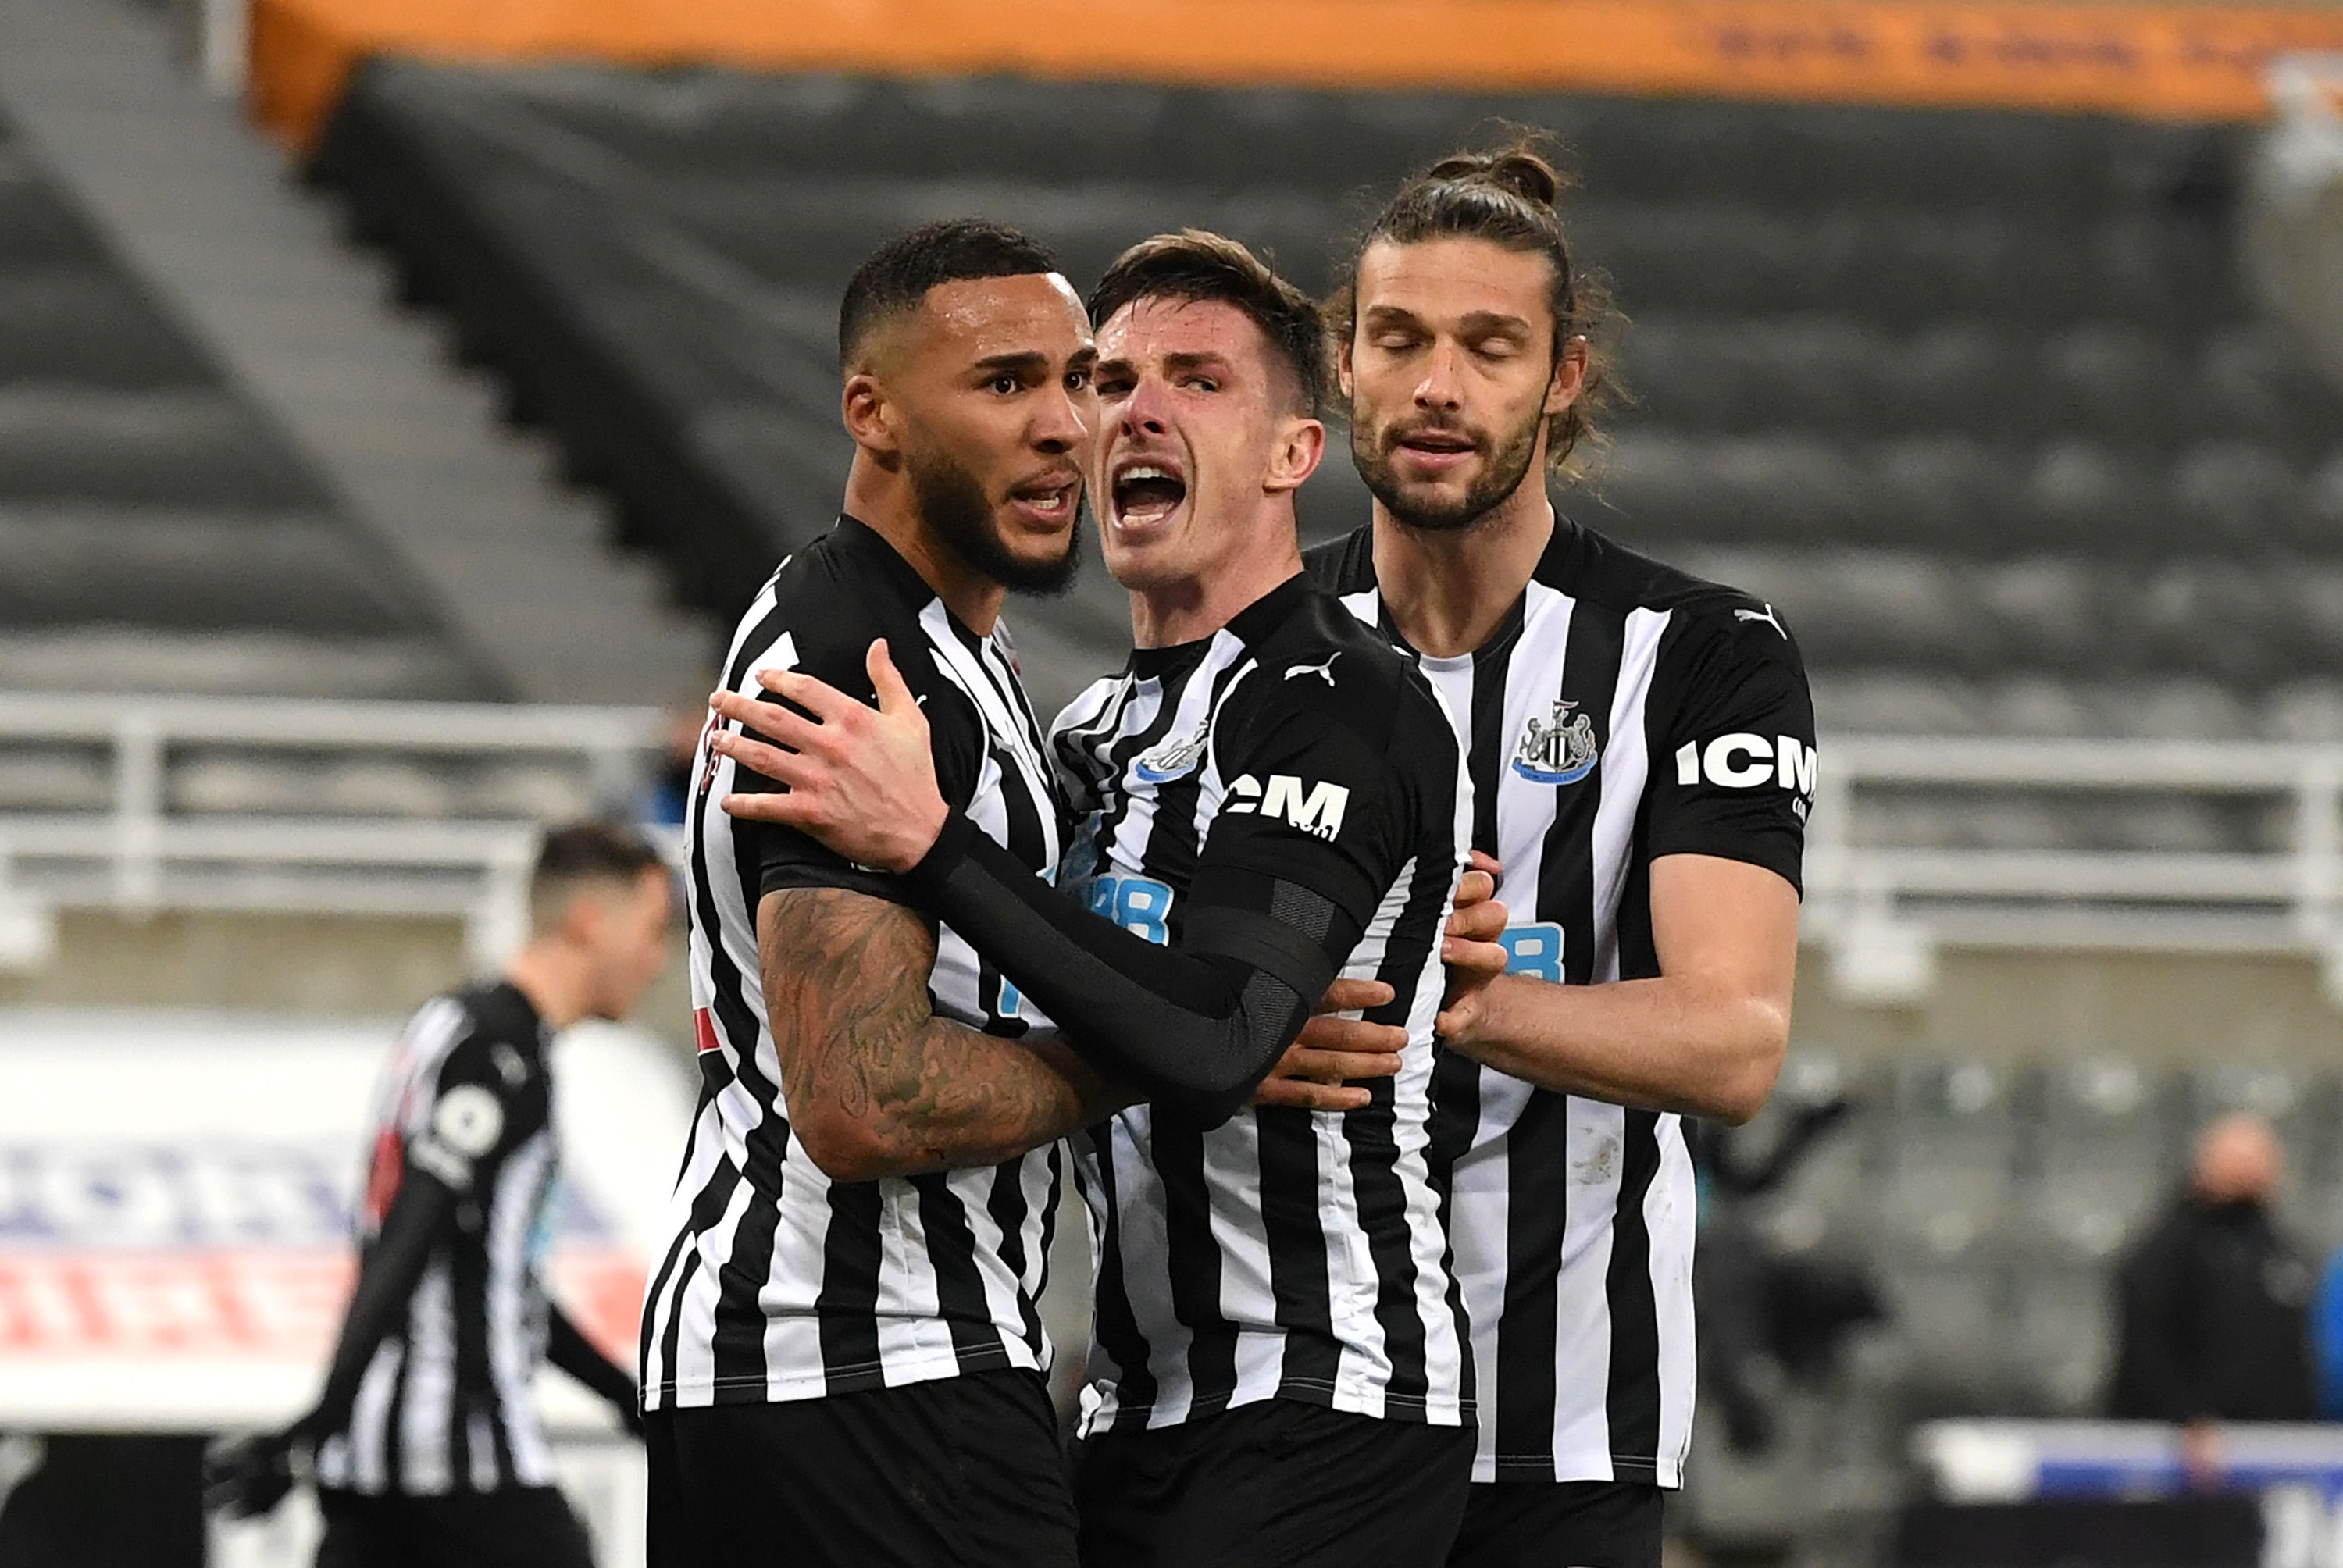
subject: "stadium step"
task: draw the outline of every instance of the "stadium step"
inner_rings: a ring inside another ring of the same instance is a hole
[[[670,701],[702,689],[714,657],[709,631],[670,608],[659,579],[616,560],[600,510],[560,488],[543,447],[495,427],[496,400],[448,360],[438,329],[397,310],[387,268],[340,242],[331,212],[291,180],[277,154],[176,67],[162,15],[65,0],[0,0],[0,104],[25,132],[25,159],[54,174],[156,298],[261,410],[338,507],[402,563],[471,652],[455,656],[515,696],[572,701]],[[39,187],[0,164],[0,296],[86,250],[91,236]],[[0,501],[7,498],[9,405],[0,399]],[[54,413],[17,418],[45,432],[57,425]],[[38,344],[15,348],[19,362],[38,360]],[[468,542],[490,537],[502,548],[485,554]],[[0,329],[0,366],[16,337]],[[168,444],[165,419],[149,443]]]

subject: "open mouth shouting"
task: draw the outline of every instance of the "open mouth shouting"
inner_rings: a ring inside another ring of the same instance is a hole
[[[1111,523],[1119,529],[1148,529],[1166,523],[1180,510],[1188,496],[1188,482],[1179,460],[1169,457],[1134,455],[1117,459],[1110,472]]]

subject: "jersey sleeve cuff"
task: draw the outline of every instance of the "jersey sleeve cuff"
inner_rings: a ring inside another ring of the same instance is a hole
[[[1800,849],[1764,846],[1732,838],[1705,839],[1694,833],[1649,845],[1649,859],[1654,861],[1671,855],[1684,854],[1706,856],[1752,865],[1775,873],[1788,882],[1803,901],[1803,854]]]
[[[902,879],[910,890],[924,900],[939,894],[956,869],[964,860],[980,832],[971,819],[955,808],[947,812],[941,830],[925,856],[906,873]]]

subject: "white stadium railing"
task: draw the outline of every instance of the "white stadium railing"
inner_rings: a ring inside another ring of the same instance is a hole
[[[1805,937],[1830,950],[1838,990],[1858,1000],[1893,1000],[1926,992],[1939,944],[2296,952],[2319,959],[2330,990],[2343,997],[2343,926],[2337,914],[2343,886],[2343,747],[2287,744],[1963,738],[1825,739],[1807,849]],[[2001,800],[2061,798],[2077,813],[2117,812],[2154,799],[2254,806],[2285,814],[2285,847],[2262,851],[2159,849],[1941,849],[1868,841],[1855,830],[1865,797],[1901,790],[1955,794],[1979,810]]]
[[[2343,747],[2110,740],[1825,737],[1806,855],[1805,937],[1826,955],[1837,987],[1855,1000],[1892,1000],[1926,992],[1940,945],[2296,951],[2320,959],[2333,985],[2343,981]],[[293,768],[374,761],[480,769],[525,760],[570,769],[582,799],[631,806],[669,719],[652,709],[0,696],[0,781],[11,757],[75,746],[104,756],[105,795],[65,809],[0,809],[0,965],[38,966],[53,952],[59,910],[280,910],[464,918],[475,958],[490,961],[517,937],[536,823],[518,814],[473,818],[195,810],[178,803],[174,773],[190,759],[226,753]],[[1997,803],[2064,801],[2072,822],[2174,798],[2284,813],[2288,827],[2273,849],[1945,848],[1892,841],[1871,804],[1916,793],[1988,815]]]
[[[164,910],[462,916],[474,958],[491,962],[517,939],[538,823],[508,816],[468,820],[190,811],[174,805],[173,768],[187,753],[221,753],[307,764],[377,760],[478,767],[525,760],[565,766],[578,777],[579,799],[624,809],[638,800],[647,760],[663,742],[667,718],[657,710],[545,706],[0,695],[0,765],[11,753],[77,747],[103,750],[108,794],[81,809],[0,812],[0,966],[37,967],[54,951],[56,910],[102,908],[137,917]]]

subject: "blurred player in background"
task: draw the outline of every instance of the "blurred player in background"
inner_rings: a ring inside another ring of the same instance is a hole
[[[1511,972],[1462,990],[1443,1014],[1432,1159],[1449,1191],[1449,1224],[1474,1336],[1481,1430],[1473,1493],[1453,1563],[1658,1568],[1663,1489],[1679,1486],[1693,1412],[1694,1178],[1680,1117],[1745,1121],[1765,1103],[1785,1053],[1792,1003],[1803,830],[1814,788],[1814,719],[1798,650],[1772,607],[1640,557],[1554,513],[1544,478],[1584,438],[1599,376],[1587,337],[1595,298],[1565,244],[1554,165],[1527,145],[1444,159],[1401,189],[1372,225],[1331,311],[1356,463],[1375,499],[1372,524],[1312,554],[1312,569],[1358,614],[1415,653],[1463,729],[1473,776],[1474,848],[1500,860]]]
[[[558,1171],[551,1057],[554,1035],[583,1019],[623,1020],[665,967],[673,878],[657,851],[632,830],[589,822],[550,831],[538,854],[529,889],[530,935],[499,979],[432,999],[409,1022],[381,1083],[359,1219],[358,1277],[317,1405],[283,1432],[221,1445],[208,1462],[206,1505],[236,1517],[266,1511],[289,1489],[297,1455],[313,1469],[325,1523],[319,1568],[591,1568],[587,1535],[559,1493],[530,1391],[538,1362],[548,1360],[610,1402],[631,1430],[639,1425],[632,1376],[601,1354],[546,1295],[540,1272]]]

